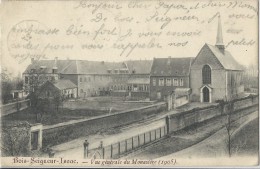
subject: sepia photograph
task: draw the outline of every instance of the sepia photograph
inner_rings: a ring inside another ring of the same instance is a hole
[[[259,104],[258,5],[258,0],[86,0],[1,0],[0,5],[0,49],[1,62],[0,145],[0,167],[105,167],[164,168],[185,167],[259,167]]]

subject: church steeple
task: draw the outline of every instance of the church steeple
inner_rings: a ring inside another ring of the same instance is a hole
[[[221,21],[220,14],[218,17],[218,28],[217,33],[216,42],[215,46],[218,47],[221,52],[224,53],[225,47],[224,43],[223,42],[222,30]]]

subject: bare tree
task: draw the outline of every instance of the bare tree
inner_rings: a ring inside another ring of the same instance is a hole
[[[227,137],[226,144],[229,157],[234,156],[232,155],[238,154],[238,153],[242,147],[243,148],[246,145],[247,141],[246,139],[238,141],[233,139],[232,137],[233,137],[237,127],[238,127],[240,122],[238,122],[240,118],[241,119],[242,118],[241,115],[236,120],[232,118],[234,107],[233,101],[228,103],[229,109],[229,113],[227,115],[227,121],[225,125],[225,128],[227,132]],[[237,143],[239,144],[235,144],[235,141],[239,142]]]

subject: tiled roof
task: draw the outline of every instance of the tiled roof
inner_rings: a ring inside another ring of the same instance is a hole
[[[131,61],[132,60],[128,61],[125,62],[128,68],[130,73],[132,73],[134,70],[136,74],[150,74],[151,69],[153,61],[151,60],[135,60]]]
[[[107,62],[97,61],[77,60],[57,60],[57,69],[58,69],[57,73],[68,74],[105,74],[109,73],[107,71],[108,69],[112,70],[119,69],[126,69],[126,65],[122,62]],[[37,73],[52,73],[52,70],[54,66],[55,61],[53,60],[40,60],[38,61],[34,61],[34,63],[29,65],[25,71],[24,73],[30,73],[31,69],[35,69]]]
[[[225,69],[232,70],[243,70],[242,64],[241,66],[226,49],[224,53],[222,53],[218,48],[218,47],[212,45],[206,44],[209,48],[219,61]]]
[[[95,61],[89,61],[77,60],[78,75],[79,74],[107,74],[109,69],[111,70],[120,69],[126,69],[126,65],[124,63],[120,62],[113,62]]]
[[[166,58],[155,58],[151,69],[151,76],[189,76],[190,70],[191,65],[194,59],[194,58],[189,57],[187,58],[173,58],[170,57]]]
[[[58,70],[57,73],[68,74],[107,74],[108,70],[112,70],[112,74],[115,69],[127,70],[128,67],[128,69],[131,74],[134,70],[136,74],[150,74],[150,72],[152,64],[152,60],[139,60],[120,62],[110,62],[98,61],[76,60],[57,60],[57,66]],[[30,73],[31,68],[32,69],[36,69],[38,73],[52,73],[52,70],[54,66],[55,60],[41,60],[37,61],[34,61],[34,63],[29,65],[25,71],[24,73]]]
[[[52,73],[52,70],[55,65],[55,61],[53,60],[37,60],[30,64],[24,72],[25,73],[30,73],[31,69],[35,69],[37,73]],[[75,60],[57,60],[57,63],[58,73],[69,72],[69,74],[73,74],[76,73],[76,64]]]
[[[61,79],[59,80],[58,80],[52,84],[54,85],[54,86],[61,90],[66,89],[72,89],[77,87],[74,83],[69,80]]]

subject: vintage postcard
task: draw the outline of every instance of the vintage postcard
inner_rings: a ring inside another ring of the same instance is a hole
[[[1,0],[0,4],[1,80],[1,167],[165,167],[259,167],[259,93],[258,82],[259,78],[258,51],[258,0],[105,0],[21,0]]]

